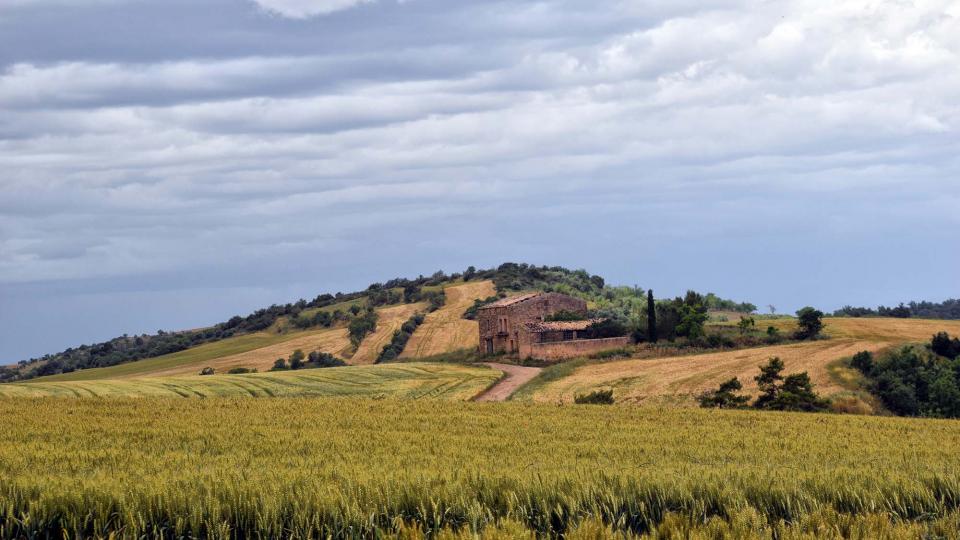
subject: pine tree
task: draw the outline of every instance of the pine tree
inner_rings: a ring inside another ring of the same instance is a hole
[[[657,329],[656,312],[653,293],[652,289],[648,291],[647,305],[648,325],[648,340],[653,343],[656,343],[658,338],[657,333]]]

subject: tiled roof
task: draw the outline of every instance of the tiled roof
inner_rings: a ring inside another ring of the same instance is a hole
[[[492,303],[481,307],[480,309],[494,308],[511,306],[516,304],[541,295],[543,293],[537,292],[524,294],[504,298]]]
[[[589,319],[577,321],[560,321],[538,322],[525,323],[526,328],[532,332],[563,331],[569,331],[584,330],[595,323],[601,322],[605,319]]]

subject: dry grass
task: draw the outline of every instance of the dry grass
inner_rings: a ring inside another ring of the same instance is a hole
[[[533,400],[572,402],[575,395],[613,387],[617,401],[642,402],[649,400],[660,403],[667,401],[680,404],[693,404],[695,395],[708,389],[717,387],[721,382],[735,376],[744,384],[744,392],[754,394],[757,390],[753,377],[758,373],[757,367],[773,356],[779,356],[786,364],[786,374],[807,370],[820,394],[829,395],[845,390],[830,372],[829,364],[836,359],[850,356],[862,350],[876,351],[884,347],[882,343],[860,340],[827,340],[806,343],[704,354],[694,356],[641,360],[636,359],[587,365],[577,370],[569,376],[550,383],[533,394]]]
[[[935,332],[944,331],[960,335],[960,321],[881,318],[825,318],[825,333],[833,339],[805,343],[659,359],[635,359],[588,365],[578,368],[571,375],[550,382],[525,396],[537,401],[572,401],[575,394],[613,387],[617,401],[692,405],[697,394],[717,386],[723,381],[735,376],[742,382],[746,393],[755,394],[757,389],[753,378],[758,372],[757,367],[776,355],[785,361],[786,374],[803,371],[808,372],[818,392],[826,396],[833,396],[849,390],[849,385],[844,383],[847,374],[837,369],[836,362],[863,350],[876,351],[903,343],[928,340]],[[791,319],[758,320],[758,327],[774,326],[785,332],[796,330],[796,321]]]
[[[423,324],[418,327],[407,344],[401,358],[420,358],[447,353],[466,348],[475,349],[478,341],[478,322],[462,319],[463,313],[472,306],[475,299],[483,299],[496,294],[492,281],[480,281],[445,287],[446,303],[441,309],[427,315]]]
[[[399,330],[403,323],[412,317],[416,312],[425,310],[426,304],[421,302],[414,304],[403,304],[377,310],[378,316],[376,331],[364,339],[350,360],[351,364],[358,365],[373,364],[385,346],[390,343],[395,331]]]
[[[893,343],[902,343],[916,341],[927,341],[937,332],[946,331],[953,335],[960,335],[960,321],[952,321],[921,319],[878,318],[824,318],[825,334],[835,338],[848,338]],[[794,319],[777,319],[775,320],[757,320],[757,328],[762,330],[769,326],[774,326],[786,332],[796,330],[796,323]]]
[[[223,373],[234,367],[244,367],[265,371],[270,369],[278,358],[287,358],[298,348],[306,353],[316,350],[330,353],[345,360],[351,348],[347,330],[343,328],[331,328],[333,329],[311,330],[291,334],[292,338],[282,342],[245,352],[213,359],[203,364],[195,364],[180,366],[174,368],[138,374],[136,376],[162,377],[184,375],[195,375],[204,367],[213,367],[217,373]]]

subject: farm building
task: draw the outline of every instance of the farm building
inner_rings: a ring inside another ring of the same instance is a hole
[[[602,321],[602,319],[589,319],[570,321],[547,321],[550,317],[562,311],[587,315],[587,306],[584,300],[557,293],[541,293],[537,292],[505,298],[480,308],[478,312],[479,332],[479,346],[481,353],[489,355],[502,353],[520,357],[547,360],[558,360],[624,346],[630,341],[628,337],[590,339],[586,331],[591,324]]]

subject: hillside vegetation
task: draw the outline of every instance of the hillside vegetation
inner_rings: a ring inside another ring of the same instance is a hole
[[[403,364],[304,370],[293,372],[259,373],[240,375],[138,378],[106,380],[57,382],[35,381],[0,385],[0,398],[72,397],[83,398],[151,397],[208,397],[349,396],[416,398],[438,398],[456,400],[467,400],[476,396],[496,381],[501,373],[482,366],[474,367],[452,365],[408,363]]]
[[[611,538],[614,532],[656,533],[663,538],[830,538],[955,538],[960,496],[960,433],[954,421],[715,410],[520,404],[463,404],[450,402],[343,399],[174,399],[121,400],[0,399],[0,537],[156,537],[253,538],[378,537],[406,530],[405,539],[446,528],[468,533],[499,528],[503,539],[577,531],[581,538]]]

